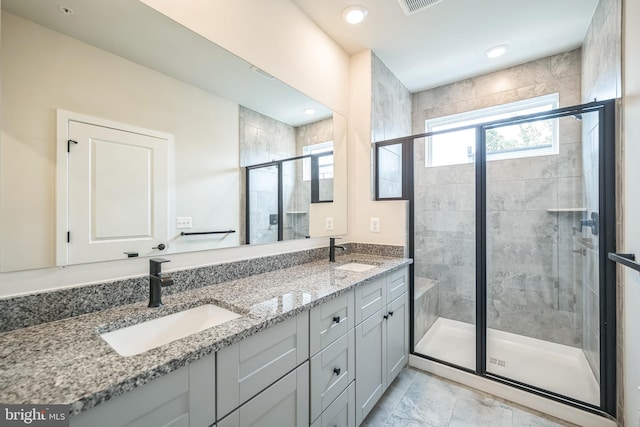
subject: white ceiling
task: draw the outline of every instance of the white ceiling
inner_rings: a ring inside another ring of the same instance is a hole
[[[411,92],[416,92],[570,50],[581,46],[599,0],[445,0],[412,15],[406,16],[396,0],[293,0],[305,13],[349,54],[355,54],[369,47]],[[368,11],[367,19],[359,25],[349,25],[342,20],[342,11],[351,4],[364,5]],[[498,44],[509,44],[509,51],[501,58],[490,60],[483,55],[487,49]]]

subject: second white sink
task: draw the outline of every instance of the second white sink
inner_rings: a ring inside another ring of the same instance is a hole
[[[129,356],[136,355],[160,346],[234,319],[241,315],[212,304],[206,304],[197,307],[134,325],[100,335],[114,350],[123,356]]]
[[[363,272],[377,267],[374,265],[358,263],[349,263],[336,267],[336,269],[345,270],[355,272]]]

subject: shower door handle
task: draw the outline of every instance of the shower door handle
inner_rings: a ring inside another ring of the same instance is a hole
[[[599,233],[599,216],[598,212],[592,212],[591,215],[591,219],[582,219],[580,220],[580,224],[581,228],[588,227],[590,227],[592,235],[597,236]]]

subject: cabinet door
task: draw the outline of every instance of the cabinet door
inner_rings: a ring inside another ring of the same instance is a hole
[[[409,310],[408,291],[387,305],[386,320],[387,337],[386,350],[386,382],[385,387],[391,383],[406,364],[408,360],[409,344]]]
[[[217,354],[217,406],[218,418],[223,417],[289,372],[309,357],[309,324],[308,311],[293,317],[221,350]]]
[[[272,385],[222,420],[217,423],[217,427],[292,427],[308,425],[309,421],[309,363],[307,362]]]
[[[175,427],[191,427],[210,426],[215,420],[215,355],[210,355],[126,393],[70,418],[70,426],[75,427],[85,426],[90,427],[111,426],[143,427],[150,426]]]
[[[386,326],[383,315],[387,313],[382,309],[356,327],[356,426],[361,423],[382,395],[385,387],[386,361],[386,352],[385,348],[386,336]]]
[[[354,334],[352,329],[344,335],[319,353],[311,359],[311,421],[315,420],[345,389],[353,380],[355,376],[354,369]]]

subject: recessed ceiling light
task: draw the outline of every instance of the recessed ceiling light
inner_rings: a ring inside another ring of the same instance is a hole
[[[350,24],[357,24],[363,21],[367,15],[368,11],[365,7],[358,5],[353,5],[344,9],[342,16],[345,21]]]
[[[499,57],[503,55],[507,52],[508,48],[508,46],[503,44],[501,45],[493,46],[485,52],[485,56],[488,58],[495,58]]]
[[[307,115],[311,115],[315,114],[315,109],[311,108],[305,108],[303,111],[304,114]]]

